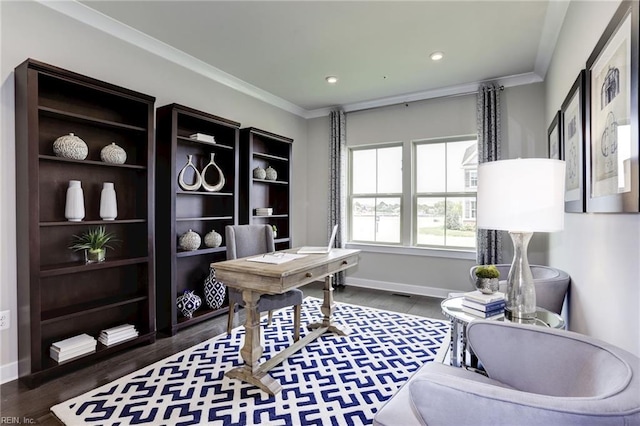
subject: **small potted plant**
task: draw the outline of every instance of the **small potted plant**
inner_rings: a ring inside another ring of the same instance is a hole
[[[277,229],[276,225],[271,225],[273,233],[274,240],[277,236]]]
[[[481,292],[485,294],[491,294],[496,292],[499,287],[499,283],[498,279],[500,275],[499,271],[495,265],[481,265],[476,268],[475,272],[476,278],[476,288]]]
[[[106,249],[113,249],[113,246],[109,243],[114,243],[118,241],[113,233],[108,233],[103,225],[99,227],[91,228],[79,235],[74,235],[73,238],[72,245],[68,247],[75,251],[84,250],[86,263],[103,262],[106,258]]]

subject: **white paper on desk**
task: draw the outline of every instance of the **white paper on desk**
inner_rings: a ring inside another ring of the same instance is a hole
[[[306,255],[287,253],[282,253],[280,254],[267,254],[247,259],[247,261],[274,264],[280,264],[288,262],[299,258],[306,257]]]

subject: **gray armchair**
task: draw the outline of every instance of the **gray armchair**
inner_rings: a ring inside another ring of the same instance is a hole
[[[566,272],[559,269],[540,265],[530,265],[536,291],[536,305],[560,315],[566,295],[569,289],[570,277]],[[494,266],[496,266],[500,272],[500,278],[499,291],[506,292],[506,280],[508,276],[511,264],[499,264]],[[475,273],[477,266],[473,266],[470,270],[470,281],[475,285],[476,278]]]
[[[520,426],[557,425],[567,426],[576,425],[640,425],[640,359],[629,352],[590,337],[567,331],[505,322],[479,320],[470,323],[467,330],[469,343],[483,365],[487,376],[471,371],[434,362],[426,363],[375,416],[374,425],[427,425],[431,426],[468,425],[516,425]]]
[[[227,259],[234,259],[268,253],[275,251],[275,246],[272,227],[268,225],[240,225],[232,226],[225,226]],[[281,294],[262,294],[258,302],[258,312],[268,311],[268,326],[272,320],[272,311],[290,306],[294,306],[294,341],[299,340],[301,306],[304,293],[298,289],[293,289]],[[241,291],[227,286],[229,293],[229,312],[227,330],[229,335],[233,327],[233,320],[237,306],[245,306]]]

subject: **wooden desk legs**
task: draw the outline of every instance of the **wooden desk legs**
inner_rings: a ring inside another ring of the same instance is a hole
[[[333,306],[333,299],[332,276],[328,276],[325,280],[324,293],[324,300],[321,310],[323,317],[322,321],[308,326],[308,330],[314,330],[299,340],[299,332],[300,324],[294,324],[295,330],[294,338],[295,343],[278,353],[262,364],[258,364],[264,350],[261,344],[261,335],[260,316],[256,306],[261,294],[248,290],[243,290],[243,299],[245,303],[246,318],[245,323],[245,338],[241,353],[245,365],[233,369],[225,373],[227,377],[240,380],[254,385],[271,395],[275,395],[281,391],[281,385],[267,373],[291,355],[326,332],[331,332],[344,336],[348,334],[348,330],[341,329],[336,325],[331,323],[331,317]]]
[[[339,328],[336,324],[331,322],[332,311],[334,307],[333,294],[334,290],[332,284],[333,275],[330,275],[325,278],[324,291],[324,297],[323,304],[320,311],[323,313],[323,317],[322,322],[310,324],[306,327],[310,330],[321,328],[326,328],[327,332],[331,332],[341,336],[345,336],[349,334],[349,330],[343,327]]]
[[[269,394],[274,395],[281,391],[281,385],[268,374],[268,370],[264,371],[260,367],[259,361],[263,352],[263,348],[261,344],[261,335],[260,316],[258,310],[257,303],[261,294],[248,290],[243,290],[243,299],[245,303],[246,318],[245,323],[245,336],[243,348],[241,350],[241,356],[245,363],[243,366],[235,368],[227,372],[226,376],[233,379],[238,379],[253,384]]]

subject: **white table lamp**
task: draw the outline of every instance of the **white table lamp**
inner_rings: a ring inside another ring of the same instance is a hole
[[[529,321],[536,318],[536,299],[534,283],[527,256],[527,247],[534,232],[552,232],[562,230],[564,225],[565,161],[549,159],[515,159],[483,163],[478,166],[477,211],[477,228],[509,231],[514,247],[514,256],[507,280],[505,315],[508,319]]]

